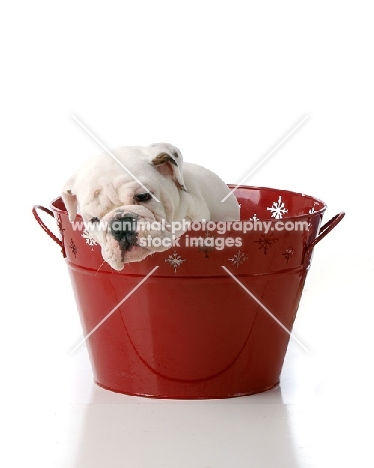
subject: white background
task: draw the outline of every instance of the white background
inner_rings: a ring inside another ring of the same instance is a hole
[[[143,468],[148,467],[194,467],[199,468],[372,466],[372,373],[373,207],[372,184],[374,79],[372,2],[304,1],[198,1],[49,2],[36,0],[32,2],[13,1],[0,13],[1,65],[1,165],[3,304],[1,336],[3,422],[6,434],[3,466]],[[228,183],[237,183],[306,115],[311,116],[246,183],[304,192],[327,202],[326,221],[341,210],[348,213],[342,223],[317,246],[293,332],[311,349],[310,355],[291,342],[285,361],[280,389],[257,396],[210,402],[170,402],[114,395],[94,386],[85,347],[70,356],[70,350],[82,337],[68,274],[59,249],[38,226],[31,214],[33,204],[48,205],[59,193],[64,182],[86,158],[102,150],[70,117],[73,112],[110,148],[167,141],[179,147],[186,160],[210,167]]]

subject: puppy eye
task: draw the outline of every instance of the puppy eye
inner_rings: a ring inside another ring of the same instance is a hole
[[[145,202],[151,200],[152,196],[149,192],[144,192],[146,193],[140,193],[136,195],[135,196],[135,200],[139,202]]]
[[[99,218],[95,217],[94,217],[90,219],[90,222],[93,223],[98,223],[100,222]]]

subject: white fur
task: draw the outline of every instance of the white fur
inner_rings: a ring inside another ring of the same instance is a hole
[[[144,147],[121,147],[111,151],[132,174],[131,175],[107,153],[100,154],[86,162],[67,182],[63,189],[62,197],[69,214],[70,221],[74,220],[78,212],[86,223],[97,217],[102,223],[111,221],[119,213],[130,213],[138,217],[138,221],[152,222],[165,220],[167,225],[177,221],[187,220],[192,222],[205,220],[220,221],[239,220],[239,206],[236,199],[232,194],[224,203],[220,202],[229,192],[227,185],[215,174],[209,170],[196,164],[184,163],[180,151],[172,145],[162,143]],[[123,254],[118,243],[110,232],[99,229],[90,229],[90,235],[101,245],[103,258],[116,270],[121,270],[126,262],[139,261],[155,251],[164,251],[166,247],[153,248],[149,249],[135,245]],[[137,240],[148,237],[172,238],[172,230],[152,231],[137,230]],[[132,176],[136,177],[159,201],[152,199],[146,202],[140,203],[134,199],[135,194],[147,192]],[[170,160],[155,166],[154,162],[160,154],[168,156]]]

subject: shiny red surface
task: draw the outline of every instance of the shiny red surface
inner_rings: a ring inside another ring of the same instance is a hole
[[[247,220],[255,215],[262,220],[271,220],[271,211],[266,210],[281,198],[289,212],[283,214],[282,221],[306,220],[310,225],[307,231],[270,231],[267,237],[263,232],[229,232],[224,235],[204,230],[186,233],[182,238],[179,247],[155,254],[138,263],[130,263],[120,272],[116,272],[103,262],[99,246],[91,244],[82,231],[73,231],[61,198],[52,202],[51,208],[59,227],[62,239],[61,248],[66,257],[84,334],[88,334],[119,304],[156,265],[157,270],[107,318],[87,340],[95,381],[103,387],[116,392],[162,398],[222,398],[257,393],[275,386],[278,382],[290,335],[229,276],[222,266],[226,267],[247,289],[291,331],[299,304],[314,245],[328,233],[343,218],[344,212],[338,215],[320,230],[320,224],[326,207],[324,203],[312,197],[286,191],[242,186],[235,193],[241,205],[241,220]],[[191,236],[242,237],[242,247],[226,247],[222,250],[185,246],[184,237]]]

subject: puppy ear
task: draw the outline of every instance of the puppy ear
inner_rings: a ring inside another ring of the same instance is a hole
[[[186,191],[188,190],[185,186],[183,176],[183,159],[181,154],[179,150],[173,146],[169,144],[155,144],[150,146],[151,150],[153,154],[151,161],[160,174],[171,177],[179,189]]]
[[[71,177],[65,184],[62,190],[62,198],[68,213],[69,218],[70,222],[73,222],[77,214],[77,198],[74,189],[74,183],[75,177]]]

